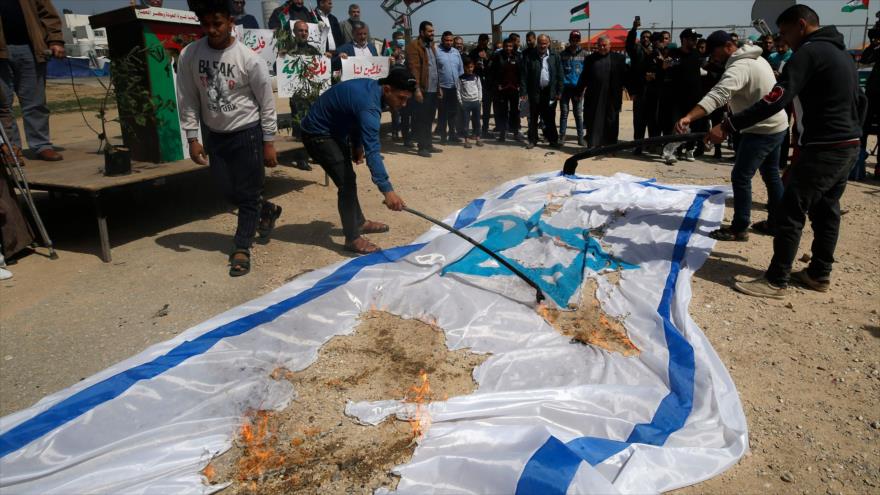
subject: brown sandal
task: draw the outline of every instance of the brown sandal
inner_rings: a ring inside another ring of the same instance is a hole
[[[386,224],[381,223],[367,220],[361,227],[359,231],[363,234],[374,234],[385,233],[389,231],[390,227]]]
[[[346,243],[344,249],[347,251],[363,255],[377,252],[382,249],[364,237],[359,237],[353,241]]]

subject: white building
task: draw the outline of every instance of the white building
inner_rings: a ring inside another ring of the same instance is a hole
[[[63,16],[63,32],[66,50],[69,56],[78,57],[87,57],[90,50],[94,50],[98,56],[106,56],[108,52],[108,43],[105,28],[92,29],[89,23],[89,16],[85,15],[69,13],[65,12]]]

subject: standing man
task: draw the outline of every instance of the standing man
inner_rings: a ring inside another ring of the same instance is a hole
[[[753,176],[759,169],[768,193],[768,214],[770,227],[774,224],[776,208],[784,192],[778,165],[780,150],[788,128],[788,120],[783,109],[768,118],[742,130],[742,151],[738,153],[731,174],[734,198],[734,212],[732,224],[713,231],[708,235],[714,239],[726,241],[748,241],[752,193],[751,188]],[[732,112],[739,112],[745,110],[771,91],[776,83],[776,79],[770,66],[762,56],[762,48],[748,44],[738,49],[725,31],[715,31],[707,38],[707,50],[714,64],[725,68],[720,80],[688,113],[677,122],[676,131],[683,134],[696,121],[729,104]]]
[[[360,18],[361,14],[361,10],[358,4],[351,4],[348,9],[349,18],[341,23],[342,43],[352,43],[354,40],[354,24],[359,21],[367,27],[367,39],[369,39],[369,28]]]
[[[259,29],[259,25],[257,19],[253,16],[245,13],[245,0],[232,0],[232,10],[236,25],[240,25],[247,29]]]
[[[666,46],[662,32],[654,32],[651,37],[652,48],[646,63],[645,74],[645,112],[647,119],[647,130],[650,137],[660,136],[662,132],[661,121],[661,114],[664,85],[665,74],[667,65],[664,53]]]
[[[338,48],[343,44],[343,35],[337,18],[331,13],[333,4],[333,0],[318,0],[317,7],[313,13],[317,20],[330,27],[326,44],[324,48],[324,52],[329,53],[335,56]]]
[[[697,50],[697,42],[702,36],[689,27],[680,33],[680,47],[670,53],[672,61],[667,73],[671,82],[671,121],[665,123],[668,127],[664,130],[664,134],[672,134],[677,121],[689,112],[700,100],[703,94],[701,74],[702,60]],[[708,131],[708,121],[704,118],[693,120],[690,125],[692,132]],[[685,152],[685,160],[691,162],[695,161],[694,151],[699,143],[689,142],[683,145]],[[671,153],[663,157],[668,164],[675,163],[675,155]]]
[[[542,34],[537,39],[536,49],[527,52],[523,59],[523,67],[521,74],[520,96],[522,100],[528,99],[530,116],[526,149],[532,149],[538,142],[538,118],[543,118],[545,134],[551,146],[559,147],[559,140],[555,120],[555,110],[557,102],[561,99],[563,87],[563,73],[561,60],[558,54],[550,50],[550,39],[548,35]]]
[[[275,30],[279,29],[287,30],[291,30],[290,21],[296,21],[300,20],[309,23],[317,23],[318,21],[314,14],[304,4],[304,0],[289,0],[285,3],[274,10],[269,17],[268,28]]]
[[[440,133],[440,145],[447,144],[447,141],[455,143],[460,142],[457,133],[457,122],[458,98],[456,92],[456,80],[464,73],[460,52],[454,48],[454,36],[452,32],[446,30],[441,37],[441,46],[437,53],[437,59],[439,70],[440,104],[438,119],[438,126]]]
[[[308,25],[305,21],[298,20],[294,22],[294,44],[292,50],[287,54],[292,55],[297,55],[316,56],[320,54],[316,48],[308,43],[309,30]],[[296,96],[291,96],[289,100],[292,118],[292,129],[295,136],[302,139],[301,130],[301,121],[304,119],[308,112],[310,102],[299,98]],[[307,171],[311,171],[312,167],[308,162],[308,156],[299,150],[294,162],[294,167],[301,170]]]
[[[454,47],[459,53],[462,57],[466,56],[463,38],[459,36],[455,36],[453,41],[453,45]]]
[[[610,52],[610,41],[607,37],[603,36],[597,40],[596,51],[585,59],[584,68],[578,83],[578,88],[582,90],[586,87],[584,110],[584,121],[588,132],[587,145],[591,147],[617,143],[619,134],[619,115],[622,105],[622,94],[625,81],[626,69],[626,63],[624,55]]]
[[[720,144],[730,132],[748,128],[777,113],[792,101],[799,110],[796,114],[801,151],[798,163],[793,167],[778,210],[773,258],[763,278],[735,283],[735,289],[746,294],[759,297],[784,298],[807,214],[812,222],[814,237],[811,249],[812,255],[808,268],[793,275],[795,280],[811,289],[823,292],[830,290],[832,265],[840,226],[839,200],[845,189],[849,172],[857,156],[866,106],[865,97],[859,88],[857,71],[846,49],[844,38],[834,26],[820,27],[818,15],[810,7],[801,4],[787,8],[776,20],[781,34],[795,51],[771,92],[749,108],[735,114],[711,130],[708,139]]]
[[[365,79],[355,79],[341,82],[322,94],[311,108],[302,125],[305,145],[311,157],[321,165],[338,188],[338,207],[345,237],[345,250],[360,254],[369,254],[381,249],[362,235],[389,231],[388,225],[366,220],[359,204],[356,175],[351,162],[360,163],[365,160],[371,174],[372,180],[384,197],[384,203],[390,210],[399,211],[405,206],[404,201],[395,193],[386,171],[382,157],[379,133],[382,108],[387,107],[393,110],[399,110],[404,107],[416,88],[415,78],[404,67],[394,67],[387,77],[379,80]]]
[[[573,105],[577,136],[577,142],[579,146],[585,146],[584,137],[583,114],[583,91],[578,91],[577,85],[583,69],[585,54],[580,46],[581,34],[579,30],[574,30],[570,33],[568,46],[560,55],[564,78],[562,95],[560,105],[560,143],[565,143],[569,111]]]
[[[474,61],[475,65],[475,73],[480,80],[483,92],[482,105],[482,123],[481,138],[485,139],[489,138],[489,124],[491,117],[492,102],[494,97],[493,85],[488,83],[488,74],[491,57],[492,54],[489,47],[489,35],[484,33],[479,35],[477,45],[469,54],[470,59]]]
[[[647,82],[646,77],[652,52],[651,32],[647,30],[643,31],[637,43],[638,30],[641,26],[640,17],[636,16],[633,25],[626,38],[626,52],[630,59],[630,70],[627,83],[627,88],[633,102],[633,116],[634,140],[644,139],[648,125],[649,115],[647,101]],[[634,155],[641,155],[643,150],[639,147],[634,149]]]
[[[352,57],[361,57],[378,56],[378,52],[373,44],[368,42],[369,33],[366,24],[356,20],[352,26],[354,38],[352,42],[341,45],[338,49],[339,56],[343,58]]]
[[[59,161],[64,158],[54,148],[51,142],[49,127],[49,110],[46,100],[46,67],[49,56],[61,59],[65,58],[65,50],[61,20],[50,0],[1,0],[0,6],[0,81],[3,86],[7,106],[12,107],[15,95],[19,99],[27,144],[38,160]],[[23,149],[17,122],[13,122],[12,131],[9,137],[13,145]]]
[[[431,138],[431,127],[438,102],[439,80],[439,72],[436,49],[433,41],[434,27],[429,21],[421,21],[419,28],[419,36],[408,45],[406,51],[406,58],[409,69],[416,79],[416,86],[413,96],[415,104],[412,109],[412,131],[418,143],[418,156],[430,158],[432,153],[441,151],[432,145]]]
[[[519,96],[521,91],[521,79],[522,63],[520,55],[515,51],[514,39],[510,37],[503,42],[501,51],[495,54],[490,65],[490,79],[495,97],[494,105],[496,124],[498,131],[497,142],[505,142],[507,131],[514,132],[514,140],[521,141],[520,124]]]
[[[411,121],[412,105],[410,104],[398,110],[391,110],[392,118],[392,140],[402,139],[404,143],[410,143]],[[391,46],[389,55],[391,59],[391,67],[400,66],[406,68],[406,45],[403,31],[398,31],[393,32]]]
[[[276,167],[277,161],[274,139],[278,128],[272,84],[265,62],[251,50],[233,37],[234,22],[228,0],[190,0],[190,8],[198,16],[205,36],[187,46],[179,58],[178,98],[181,126],[188,138],[190,158],[198,164],[207,165],[229,201],[238,207],[238,222],[234,240],[234,249],[229,258],[230,276],[237,277],[250,272],[250,248],[258,230],[261,237],[268,238],[281,211],[280,207],[262,199],[265,167]],[[197,140],[200,126],[204,131],[205,147]]]

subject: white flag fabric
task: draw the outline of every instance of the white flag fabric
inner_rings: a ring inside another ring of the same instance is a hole
[[[728,469],[747,451],[747,426],[736,389],[722,362],[688,314],[691,275],[704,263],[714,243],[707,234],[721,222],[727,190],[700,186],[672,186],[621,174],[608,178],[543,174],[505,183],[446,219],[469,235],[485,243],[535,280],[554,306],[577,302],[589,278],[599,285],[595,296],[605,313],[622,318],[629,338],[641,352],[631,357],[571,342],[534,311],[535,291],[461,239],[434,227],[412,244],[361,257],[306,274],[268,294],[215,317],[0,421],[0,491],[7,493],[205,493],[222,488],[203,485],[199,472],[213,456],[229,448],[246,409],[294,407],[292,384],[268,377],[276,367],[303,370],[316,359],[318,349],[332,337],[353,332],[360,314],[376,306],[406,318],[432,319],[445,333],[448,347],[490,355],[474,372],[476,392],[430,404],[433,423],[418,446],[411,461],[397,468],[400,493],[505,493],[528,494],[603,493],[657,493],[696,483]],[[367,425],[399,410],[397,402],[350,403],[345,411]],[[615,283],[606,273],[609,268],[620,273]]]
[[[352,79],[362,78],[379,79],[387,77],[390,67],[390,61],[389,57],[381,56],[369,57],[350,57],[341,60],[342,64],[342,73],[341,80],[344,81]]]

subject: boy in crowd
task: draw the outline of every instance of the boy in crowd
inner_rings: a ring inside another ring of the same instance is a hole
[[[189,7],[199,18],[205,37],[184,48],[179,61],[178,95],[181,125],[188,139],[190,156],[197,164],[210,165],[212,174],[229,201],[238,207],[238,222],[234,240],[234,249],[229,258],[231,277],[246,275],[250,269],[250,248],[258,230],[262,238],[267,238],[281,212],[281,207],[263,200],[264,167],[277,166],[277,157],[273,142],[277,129],[277,119],[271,82],[265,62],[232,35],[235,22],[228,0],[190,0]],[[204,133],[205,147],[197,140],[201,122]]]
[[[456,79],[457,98],[460,106],[463,113],[461,133],[465,139],[464,148],[471,148],[470,139],[472,137],[477,147],[484,146],[480,140],[481,134],[481,121],[482,87],[480,79],[475,73],[475,61],[466,56],[463,60],[464,68],[464,73]],[[469,120],[472,128],[472,134],[469,136],[467,129]]]

